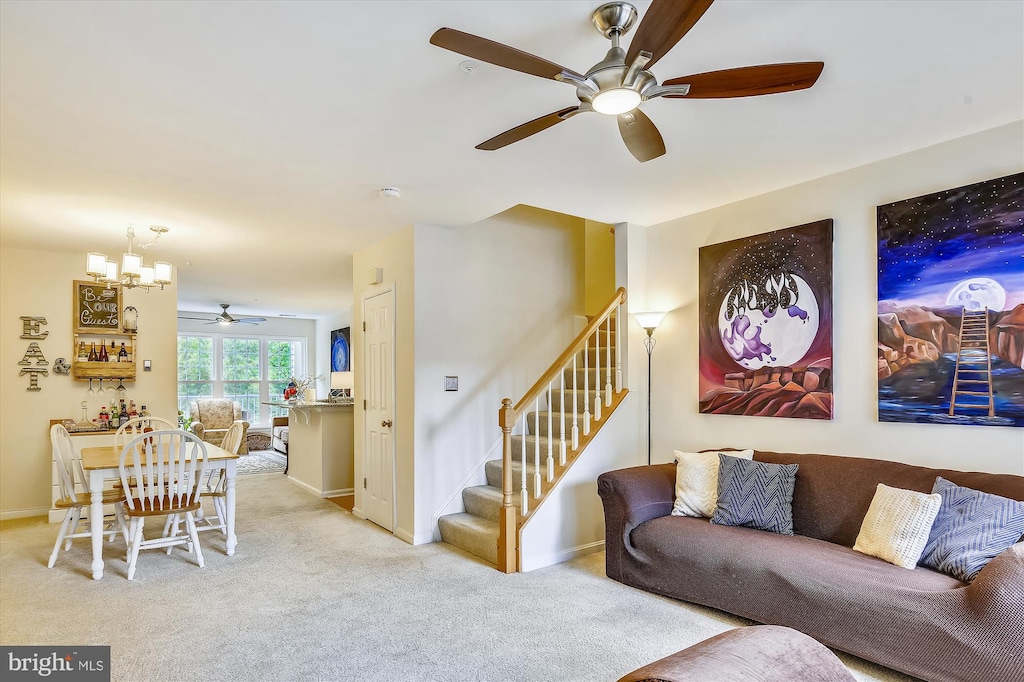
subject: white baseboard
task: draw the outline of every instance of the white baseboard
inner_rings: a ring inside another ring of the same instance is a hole
[[[12,510],[0,512],[0,521],[2,521],[40,516],[47,516],[50,511],[50,508],[32,508],[30,509]],[[62,520],[65,513],[62,509],[59,513],[58,521]]]
[[[343,496],[348,495],[354,495],[354,488],[346,488],[342,489],[337,489],[325,491],[321,493],[321,498],[327,498]]]
[[[432,532],[428,532],[417,534],[413,534],[402,528],[396,528],[394,535],[399,539],[409,544],[416,545],[428,544],[434,541],[433,534]]]
[[[565,562],[579,557],[602,551],[605,543],[601,540],[596,542],[541,556],[524,556],[521,571],[526,572],[552,565]]]
[[[312,493],[318,497],[321,497],[322,495],[320,490],[312,486],[297,479],[290,475],[285,477],[291,482],[301,488],[307,491]]]

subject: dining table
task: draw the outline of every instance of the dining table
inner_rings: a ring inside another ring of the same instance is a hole
[[[89,518],[92,544],[92,561],[91,566],[93,580],[100,580],[103,576],[104,563],[102,554],[104,542],[103,526],[104,518],[102,495],[105,480],[120,477],[119,464],[122,447],[111,445],[82,448],[80,455],[83,469],[88,479],[89,490],[93,491],[90,498]],[[216,469],[225,471],[226,552],[228,556],[234,555],[237,542],[235,531],[235,489],[238,455],[210,443],[204,443],[206,450],[206,470]]]

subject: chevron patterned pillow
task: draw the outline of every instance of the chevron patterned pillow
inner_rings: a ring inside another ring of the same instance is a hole
[[[940,476],[936,478],[932,492],[942,495],[941,504],[919,563],[948,574],[965,582],[971,582],[990,560],[1020,540],[1024,533],[1024,503],[1007,498],[956,485]]]
[[[735,457],[719,455],[718,502],[710,522],[720,525],[742,526],[779,533],[785,535],[793,535],[792,503],[798,464],[783,465],[742,459]]]

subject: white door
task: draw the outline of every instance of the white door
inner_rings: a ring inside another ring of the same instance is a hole
[[[365,430],[363,463],[364,479],[363,510],[366,518],[392,532],[395,526],[394,491],[395,487],[394,390],[394,292],[388,291],[364,300],[363,315],[365,325],[363,345],[365,414]]]

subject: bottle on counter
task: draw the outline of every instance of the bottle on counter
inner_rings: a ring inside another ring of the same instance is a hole
[[[90,342],[90,349],[87,357],[87,361],[92,362],[100,360],[95,347],[95,342]]]
[[[128,353],[126,347],[125,342],[122,342],[120,349],[118,353],[118,363],[126,363],[130,361]]]
[[[140,417],[147,417],[151,415],[147,409],[146,405],[141,405],[141,409],[139,413]]]
[[[109,356],[107,352],[105,344],[102,342],[100,342],[100,347],[98,355],[98,361],[105,362],[109,362]]]
[[[135,418],[139,416],[134,400],[129,401],[129,412],[130,418]]]
[[[113,403],[111,407],[110,416],[110,424],[112,428],[120,425],[120,412],[117,403]]]

